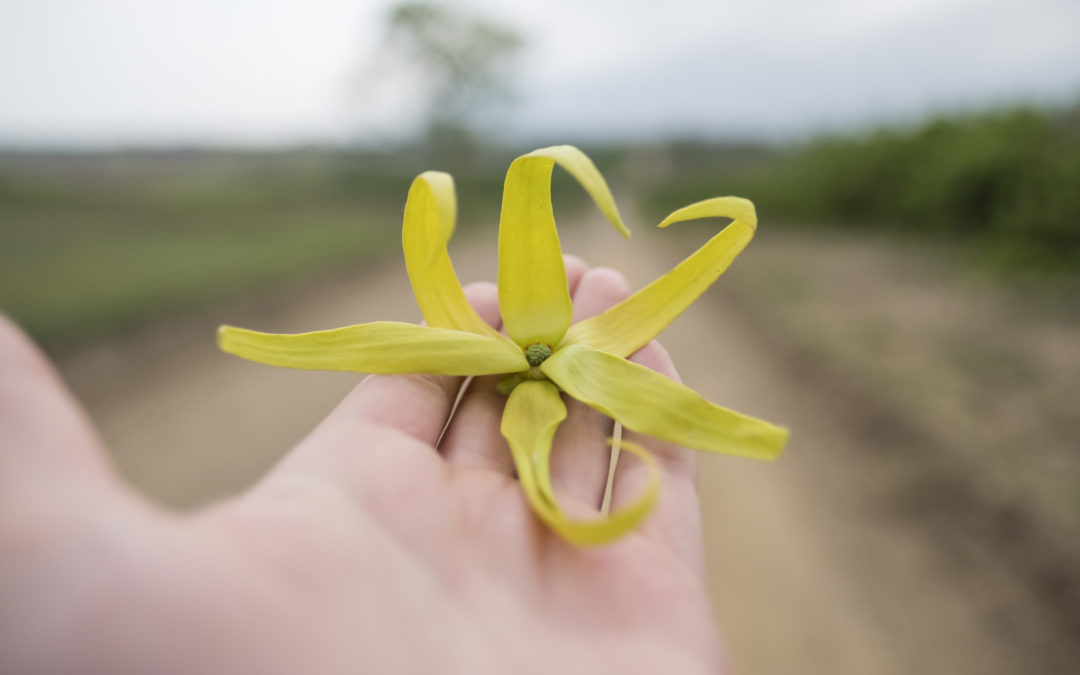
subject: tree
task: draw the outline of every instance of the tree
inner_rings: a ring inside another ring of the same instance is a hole
[[[470,14],[427,2],[406,2],[393,6],[388,13],[380,49],[380,76],[411,79],[417,91],[424,130],[428,143],[447,149],[465,150],[478,142],[478,129],[492,121],[491,115],[512,99],[511,75],[517,58],[525,43],[522,36],[515,30],[478,15]]]

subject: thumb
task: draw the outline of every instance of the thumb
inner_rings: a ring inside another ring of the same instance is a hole
[[[115,486],[118,482],[87,417],[43,354],[18,327],[0,314],[0,504],[12,498],[34,497],[62,501],[89,488]]]

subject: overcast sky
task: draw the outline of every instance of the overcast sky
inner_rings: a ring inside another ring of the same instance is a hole
[[[915,118],[931,113],[1021,101],[1060,102],[1080,100],[1080,0],[745,0],[741,2],[601,0],[473,0],[454,4],[483,11],[523,31],[530,43],[518,80],[519,104],[498,131],[515,136],[558,139],[647,137],[668,134],[780,138]],[[408,119],[408,91],[388,91],[371,101],[350,84],[363,64],[372,60],[381,18],[390,2],[371,0],[0,0],[0,146],[184,144],[271,145],[350,140]]]

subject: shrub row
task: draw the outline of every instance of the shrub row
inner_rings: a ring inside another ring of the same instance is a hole
[[[781,218],[800,224],[828,223],[837,226],[898,228],[915,233],[950,235],[972,245],[988,261],[1000,266],[1080,272],[1080,107],[1067,111],[1011,110],[933,120],[917,128],[880,130],[863,136],[819,138],[794,149],[765,151],[743,171],[744,162],[723,163],[728,151],[716,147],[708,169],[699,156],[672,150],[676,177],[649,197],[648,204],[658,211],[689,201],[694,193],[713,194],[717,187],[754,198],[763,217]]]

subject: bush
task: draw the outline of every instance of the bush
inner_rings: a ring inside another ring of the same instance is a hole
[[[885,129],[864,136],[820,138],[787,153],[772,153],[772,160],[741,173],[737,166],[701,172],[699,160],[692,171],[683,166],[675,152],[676,179],[652,194],[647,204],[659,212],[715,192],[717,187],[753,198],[762,213],[801,224],[824,223],[863,227],[888,227],[919,233],[958,237],[974,245],[996,265],[1073,272],[1080,269],[1080,107],[1063,113],[1021,109],[933,120],[915,129]],[[724,159],[719,150],[712,166],[719,166]]]

